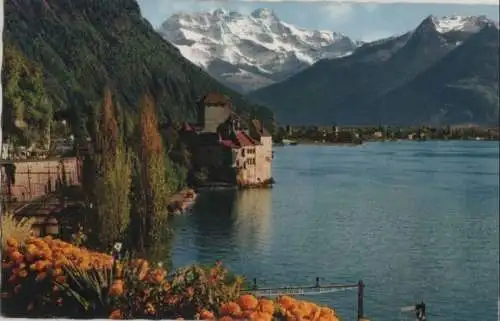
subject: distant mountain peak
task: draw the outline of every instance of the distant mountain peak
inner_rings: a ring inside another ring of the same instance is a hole
[[[459,31],[471,33],[475,33],[477,32],[487,25],[494,23],[494,20],[488,19],[485,15],[475,16],[469,16],[451,15],[442,17],[428,16],[424,21],[428,20],[433,23],[435,30],[440,33],[445,33],[455,31]]]
[[[427,16],[415,29],[400,36],[388,38],[363,45],[350,56],[340,59],[324,60],[284,81],[250,93],[249,98],[272,107],[279,124],[306,125],[335,123],[343,125],[366,125],[381,124],[401,126],[419,126],[423,124],[454,124],[467,123],[490,124],[498,122],[498,31],[486,17],[469,17],[455,16],[441,17]]]
[[[255,18],[259,19],[276,18],[277,18],[273,10],[266,8],[259,8],[255,10],[250,14],[250,15]]]
[[[158,30],[163,37],[177,47],[186,58],[203,68],[214,77],[223,83],[243,92],[256,89],[285,79],[321,59],[328,58],[337,58],[350,53],[360,45],[340,33],[334,32],[300,28],[280,20],[273,10],[265,8],[259,8],[247,15],[219,8],[208,12],[201,12],[190,14],[175,14],[165,21]]]
[[[223,16],[228,14],[229,12],[229,11],[223,8],[217,8],[212,11],[212,14],[216,16]]]

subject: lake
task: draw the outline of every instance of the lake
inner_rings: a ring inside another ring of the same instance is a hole
[[[427,305],[428,321],[493,321],[498,319],[499,219],[499,151],[497,142],[453,141],[371,143],[356,147],[342,146],[308,146],[276,147],[272,173],[277,183],[273,189],[235,192],[207,192],[200,195],[191,214],[174,219],[173,261],[176,267],[196,262],[211,263],[221,259],[231,270],[245,275],[248,279],[257,278],[259,286],[314,285],[316,275],[320,277],[322,283],[355,283],[362,278],[365,284],[365,316],[373,320],[414,320],[414,315],[400,312],[401,307],[412,305],[423,300]],[[356,320],[356,290],[304,297],[309,300],[330,305],[346,320]]]

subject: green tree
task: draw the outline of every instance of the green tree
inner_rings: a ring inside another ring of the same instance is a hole
[[[137,225],[137,230],[135,234],[137,242],[141,250],[152,245],[154,241],[161,239],[162,232],[166,233],[167,229],[166,214],[167,216],[167,202],[170,195],[176,189],[172,186],[172,182],[166,179],[167,175],[173,177],[173,168],[169,160],[165,155],[164,149],[161,137],[159,132],[154,101],[150,95],[145,95],[141,103],[140,110],[139,131],[138,136],[137,156],[135,160],[135,177],[134,194],[135,204],[134,214]]]
[[[96,172],[94,200],[96,211],[96,226],[98,233],[98,240],[103,246],[108,247],[114,242],[121,240],[125,237],[125,233],[129,224],[130,214],[131,160],[130,154],[125,147],[123,141],[123,137],[119,129],[114,110],[111,91],[106,90],[102,111],[101,118],[98,124],[95,159],[95,166]]]
[[[5,45],[2,75],[2,81],[4,89],[3,94],[2,129],[5,136],[10,138],[13,143],[20,144],[28,146],[34,144],[43,144],[48,143],[49,126],[53,115],[53,110],[51,102],[45,90],[43,74],[40,68],[32,62],[27,59],[17,48],[11,45]]]

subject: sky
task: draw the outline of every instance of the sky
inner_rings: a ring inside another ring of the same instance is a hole
[[[499,20],[499,8],[497,0],[490,0],[472,1],[468,4],[434,3],[388,3],[392,0],[381,0],[377,3],[367,0],[355,0],[340,2],[332,2],[308,0],[302,1],[286,1],[270,0],[257,2],[248,0],[138,0],[143,16],[150,21],[153,26],[157,27],[171,15],[181,11],[190,13],[222,8],[236,11],[247,14],[258,8],[271,8],[281,20],[303,28],[325,30],[340,32],[354,40],[370,41],[406,32],[414,28],[426,17],[431,14],[437,16],[462,15],[484,15],[497,21]],[[470,2],[467,0],[453,0],[457,2]],[[432,0],[413,0],[415,1],[432,2]],[[440,0],[444,2],[451,0]]]

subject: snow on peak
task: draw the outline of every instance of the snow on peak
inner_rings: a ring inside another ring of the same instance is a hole
[[[277,18],[273,11],[269,9],[265,8],[260,8],[255,10],[250,14],[250,15],[255,18],[260,19]]]
[[[239,74],[245,74],[246,80],[253,74],[267,79],[271,82],[279,81],[297,72],[323,58],[336,58],[353,51],[357,46],[350,39],[339,33],[324,31],[303,29],[282,21],[277,16],[272,10],[264,8],[258,9],[247,15],[219,8],[208,12],[200,12],[191,14],[181,13],[174,14],[161,25],[158,31],[164,38],[174,44],[186,58],[205,69],[216,78],[223,74],[228,78],[226,69],[230,67]],[[243,88],[242,91],[258,88],[262,84],[261,77],[258,84],[252,82],[251,88]]]
[[[451,16],[445,16],[440,18],[432,17],[433,22],[435,26],[436,31],[440,33],[445,33],[455,31],[460,31],[464,32],[475,33],[482,29],[485,26],[493,22],[485,16],[463,16],[453,15]]]

